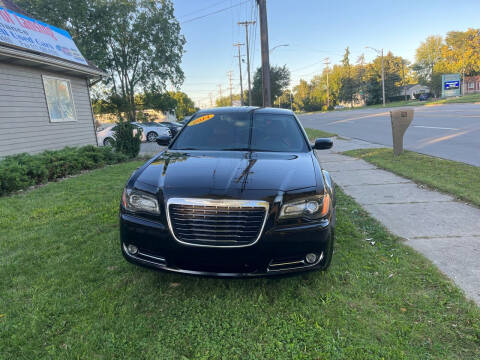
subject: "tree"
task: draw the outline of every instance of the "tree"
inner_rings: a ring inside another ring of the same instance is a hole
[[[20,0],[19,4],[28,12],[43,20],[69,31],[82,52],[88,59],[95,61],[97,65],[111,75],[105,82],[111,87],[111,93],[124,99],[128,120],[133,121],[136,117],[135,94],[140,91],[148,91],[156,94],[164,91],[167,81],[176,87],[183,82],[184,76],[180,66],[185,40],[180,33],[180,26],[173,13],[174,9],[171,0]]]
[[[169,92],[170,97],[176,101],[175,112],[177,119],[182,119],[186,116],[191,115],[197,111],[194,103],[192,99],[190,99],[186,93],[179,91],[175,92]]]
[[[174,111],[177,105],[177,101],[168,92],[164,93],[157,92],[153,91],[147,91],[147,92],[140,94],[135,95],[135,102],[136,108],[140,108],[142,110],[151,109],[160,111],[165,113]]]
[[[428,86],[438,95],[438,91],[435,91],[434,86],[434,69],[437,63],[441,62],[442,55],[443,40],[441,36],[429,36],[425,41],[421,43],[419,47],[416,49],[415,62],[412,68],[417,76],[419,83]]]
[[[339,100],[343,102],[349,102],[353,108],[354,104],[354,97],[357,91],[352,73],[352,67],[350,63],[350,52],[349,47],[347,47],[342,61],[343,69],[343,75],[341,81],[341,85],[339,93]]]
[[[288,87],[290,83],[290,72],[285,64],[284,66],[271,66],[270,69],[271,86],[272,102],[273,104],[275,102],[276,98],[280,96]],[[252,92],[252,105],[257,106],[262,106],[263,102],[262,81],[262,70],[259,66],[254,74]]]
[[[311,111],[310,102],[311,88],[306,80],[301,79],[298,85],[294,87],[294,104],[295,110],[307,111]]]
[[[215,105],[218,107],[226,107],[231,106],[231,100],[229,94],[228,96],[224,96],[220,97],[215,100]],[[240,94],[233,94],[231,98],[235,101],[240,101]]]
[[[480,73],[480,29],[468,29],[467,31],[463,32],[456,31],[448,32],[445,38],[445,45],[442,46],[442,60],[438,62],[436,69],[438,72],[451,73],[461,73],[467,76],[476,75]]]
[[[136,115],[136,108],[134,98],[136,91],[140,88],[149,89],[153,92],[159,92],[164,89],[167,81],[174,85],[180,85],[183,81],[184,76],[180,66],[185,41],[180,32],[180,26],[174,16],[172,3],[168,0],[155,1],[151,0],[125,0],[121,2],[111,2],[109,8],[112,31],[106,43],[108,51],[108,68],[112,75],[112,84],[114,93],[120,94],[129,103],[128,119],[134,122]]]

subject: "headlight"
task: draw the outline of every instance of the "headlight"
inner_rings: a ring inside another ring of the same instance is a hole
[[[129,211],[136,212],[146,212],[154,214],[160,214],[160,210],[158,200],[152,195],[136,190],[125,189],[122,196],[122,202],[125,209]]]
[[[284,218],[301,217],[303,216],[319,218],[327,215],[329,211],[330,207],[330,197],[328,193],[324,194],[326,195],[321,195],[294,201],[284,204],[281,209],[279,218]]]

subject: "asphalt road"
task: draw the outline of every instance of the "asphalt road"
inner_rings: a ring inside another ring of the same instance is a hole
[[[446,105],[413,107],[415,111],[414,119],[404,135],[404,147],[408,150],[480,166],[480,104],[450,104]],[[320,129],[326,131],[383,145],[392,146],[392,137],[389,108],[382,109],[366,109],[343,111],[338,111],[298,116],[304,127]]]

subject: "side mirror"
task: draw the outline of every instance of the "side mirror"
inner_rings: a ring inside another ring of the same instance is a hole
[[[162,135],[160,136],[158,136],[156,140],[156,143],[161,146],[167,146],[169,145],[171,140],[170,136]]]
[[[318,150],[323,150],[332,148],[333,144],[333,140],[329,138],[317,138],[315,141],[315,143],[312,148]]]

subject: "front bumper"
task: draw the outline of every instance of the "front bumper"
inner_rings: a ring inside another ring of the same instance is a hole
[[[147,267],[174,272],[195,275],[226,277],[247,277],[276,275],[322,268],[326,253],[333,242],[333,232],[328,220],[301,226],[266,229],[258,242],[250,246],[238,248],[197,247],[182,244],[173,238],[167,226],[160,222],[153,221],[123,213],[120,214],[121,247],[124,257],[130,262]],[[305,260],[305,256],[310,253],[317,254],[317,260],[309,265]],[[134,245],[139,249],[136,254],[128,253],[127,245]]]

